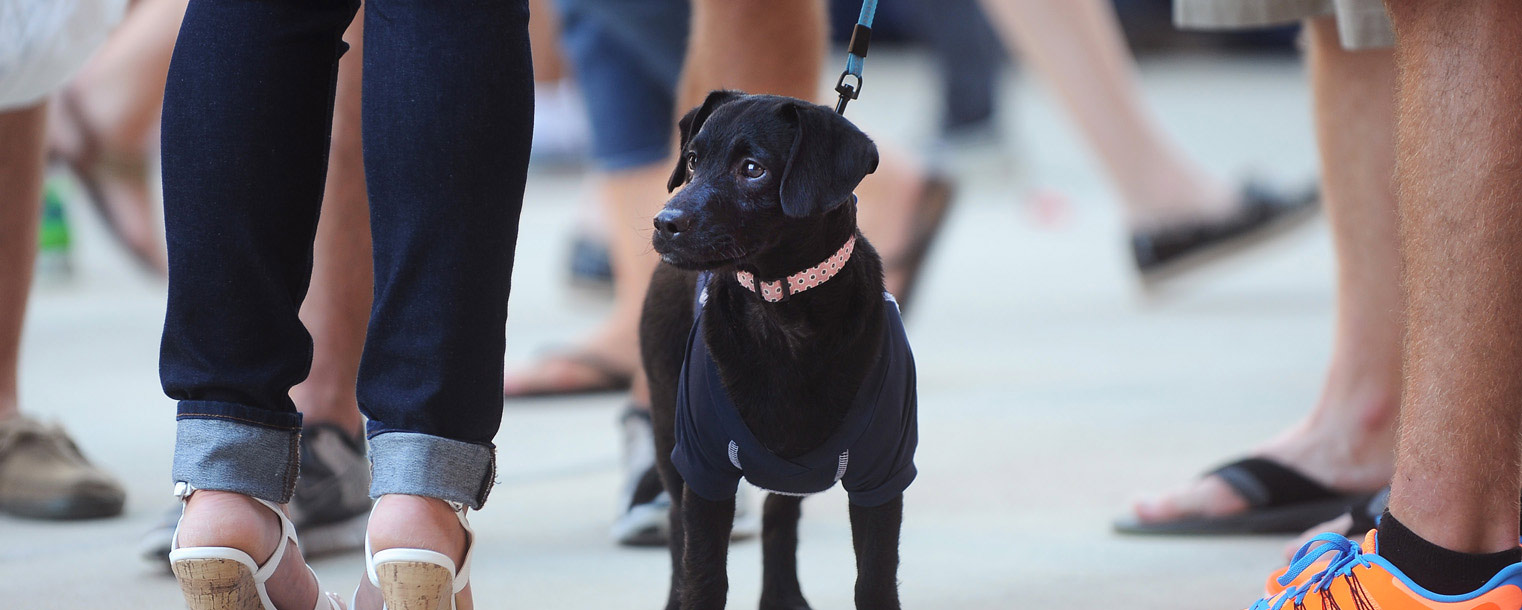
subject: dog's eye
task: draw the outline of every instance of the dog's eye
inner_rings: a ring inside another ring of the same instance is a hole
[[[744,175],[751,179],[758,179],[765,175],[766,169],[754,160],[747,160],[744,164],[743,169]]]
[[[695,165],[696,157],[695,153],[688,153],[686,161],[686,170],[690,177],[695,171]]]

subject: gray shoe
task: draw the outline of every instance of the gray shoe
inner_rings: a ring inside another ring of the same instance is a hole
[[[620,418],[624,434],[623,468],[625,475],[625,484],[621,494],[623,509],[611,527],[611,535],[620,545],[642,547],[667,545],[670,533],[669,520],[671,498],[664,488],[655,467],[653,431],[648,410],[629,407]],[[742,485],[737,492],[735,518],[732,538],[738,540],[758,535],[760,525],[746,486]]]
[[[55,424],[44,424],[23,415],[0,422],[0,512],[26,518],[67,520],[111,517],[121,514],[125,499],[125,491],[112,476],[89,462],[63,429]]]
[[[368,494],[370,476],[363,438],[351,435],[339,428],[328,424],[315,424],[304,427],[300,441],[301,457],[300,476],[288,510],[299,535],[300,547],[304,556],[312,557],[362,548],[371,504]],[[140,548],[143,557],[151,561],[167,561],[172,539],[181,511],[177,504],[166,513],[164,519],[144,535]]]

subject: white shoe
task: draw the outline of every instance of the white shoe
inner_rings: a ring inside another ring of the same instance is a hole
[[[467,551],[462,564],[457,568],[450,557],[432,550],[409,548],[394,548],[372,553],[368,535],[365,546],[367,572],[370,583],[380,590],[384,610],[455,610],[455,597],[469,584],[469,572],[474,543],[474,533],[466,517],[467,506],[449,501],[466,533]]]
[[[261,499],[254,498],[279,516],[284,538],[268,561],[262,567],[248,554],[238,549],[227,547],[178,547],[178,524],[169,555],[170,566],[180,585],[189,610],[277,610],[267,592],[267,581],[278,567],[286,552],[298,540],[293,523],[277,505]],[[323,593],[319,582],[318,595],[313,610],[343,610],[343,606],[329,593]],[[181,481],[175,485],[175,494],[184,504],[197,489]]]

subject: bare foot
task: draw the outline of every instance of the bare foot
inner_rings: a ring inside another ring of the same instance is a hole
[[[247,553],[261,566],[268,562],[283,540],[280,522],[277,516],[266,507],[248,496],[230,492],[198,490],[189,499],[177,532],[179,547],[230,547]],[[318,583],[308,570],[298,547],[293,544],[288,547],[278,566],[268,581],[267,590],[274,605],[283,610],[308,610],[315,606],[319,594]]]
[[[472,543],[450,505],[442,500],[413,495],[387,494],[378,500],[369,520],[368,533],[372,552],[393,548],[411,548],[431,550],[449,556],[458,570],[464,563],[466,553]],[[356,610],[380,610],[381,604],[379,592],[365,577],[362,581],[356,600]],[[472,610],[471,588],[467,586],[455,597],[455,610]]]
[[[545,354],[527,366],[506,371],[504,378],[504,395],[511,397],[583,392],[589,389],[624,389],[637,369],[639,356],[636,321],[625,324],[610,319],[604,329],[595,333],[578,347],[564,351]],[[617,328],[626,325],[630,328]]]
[[[91,198],[111,231],[142,265],[161,275],[166,272],[165,250],[156,230],[158,223],[151,200],[145,155],[140,151],[127,148],[110,141],[92,125],[90,117],[85,115],[84,105],[76,101],[71,92],[60,94],[49,115],[49,154],[62,159],[75,171],[82,182],[94,185],[98,191],[84,194]]]
[[[1210,177],[1202,176],[1200,180],[1187,184],[1172,185],[1153,201],[1129,203],[1126,207],[1126,218],[1128,226],[1132,231],[1149,230],[1178,225],[1223,220],[1239,212],[1243,207],[1242,193],[1233,186]]]
[[[884,260],[885,285],[889,292],[900,296],[907,281],[907,268],[893,263],[901,260],[909,245],[916,208],[929,182],[928,173],[906,156],[887,149],[881,154],[878,170],[864,179],[857,190],[861,203],[858,209],[858,224],[864,234]]]
[[[1304,423],[1287,431],[1251,453],[1269,459],[1299,472],[1330,489],[1351,493],[1375,491],[1387,484],[1393,473],[1393,435],[1389,430],[1363,431],[1332,430],[1330,425],[1314,426]],[[1163,522],[1189,517],[1217,517],[1235,514],[1247,510],[1248,504],[1228,483],[1216,476],[1207,476],[1170,491],[1142,498],[1133,504],[1132,510],[1138,520],[1145,523]]]

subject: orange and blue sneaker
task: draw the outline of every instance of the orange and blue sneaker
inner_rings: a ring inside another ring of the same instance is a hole
[[[1375,531],[1370,531],[1363,545],[1372,550],[1366,551],[1356,542],[1338,534],[1323,534],[1306,543],[1293,557],[1287,570],[1270,585],[1270,595],[1254,603],[1248,610],[1522,610],[1522,563],[1512,565],[1501,571],[1476,591],[1461,595],[1445,595],[1433,593],[1413,582],[1396,567],[1378,555]],[[1283,588],[1276,592],[1272,589],[1275,584]]]

